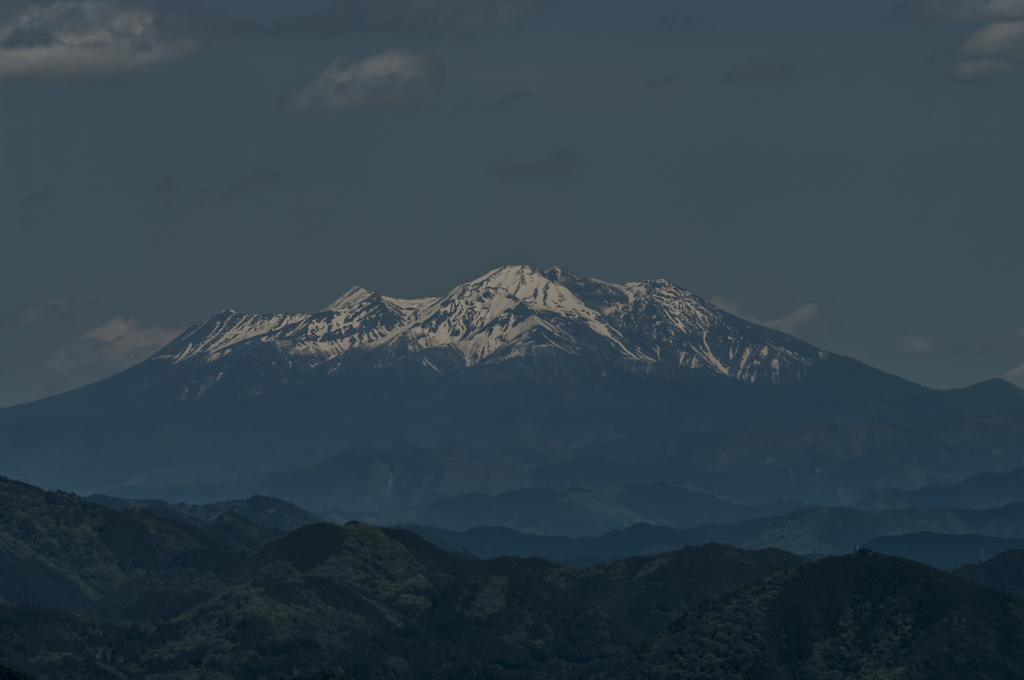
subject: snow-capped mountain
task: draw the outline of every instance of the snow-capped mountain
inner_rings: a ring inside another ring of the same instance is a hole
[[[633,373],[670,375],[683,371],[714,373],[741,381],[782,385],[797,383],[814,364],[829,356],[811,345],[780,332],[751,324],[662,279],[616,285],[579,276],[557,267],[545,271],[527,266],[506,266],[456,288],[443,297],[406,300],[391,298],[356,286],[323,310],[312,314],[244,315],[230,310],[197,323],[149,360],[149,364],[169,364],[181,370],[203,374],[201,384],[185,387],[181,398],[199,398],[240,365],[260,364],[260,382],[249,389],[258,392],[266,381],[289,381],[351,370],[353,366],[380,368],[403,362],[439,374],[518,360],[574,358],[594,361]]]
[[[437,298],[400,300],[356,287],[317,313],[249,315],[226,311],[197,323],[152,358],[105,380],[47,399],[0,410],[0,472],[48,486],[94,493],[126,485],[146,494],[164,487],[204,489],[215,483],[226,497],[270,492],[298,500],[344,477],[347,490],[382,478],[390,502],[412,503],[415,497],[395,489],[443,488],[462,493],[519,488],[537,467],[551,466],[553,477],[576,484],[604,471],[630,475],[664,459],[672,475],[707,469],[717,474],[774,470],[764,483],[788,488],[801,474],[818,484],[845,469],[840,493],[886,482],[896,463],[947,475],[999,468],[1004,457],[986,455],[983,469],[974,448],[952,458],[917,440],[909,426],[985,416],[983,427],[1017,423],[1024,412],[1024,392],[1001,380],[956,390],[930,390],[841,355],[825,353],[794,337],[741,320],[665,280],[613,284],[578,276],[558,268],[503,267]],[[899,453],[855,464],[867,451],[888,451],[889,443],[845,438],[845,425],[880,421],[900,424]],[[827,424],[780,446],[761,447],[762,429],[804,427]],[[370,460],[359,457],[395,441],[428,448],[423,454]],[[710,433],[744,427],[730,455]],[[1016,450],[1019,428],[993,437],[992,450]],[[275,486],[278,474],[298,468],[309,472]],[[636,444],[654,437],[645,454]],[[579,465],[569,460],[590,451]]]

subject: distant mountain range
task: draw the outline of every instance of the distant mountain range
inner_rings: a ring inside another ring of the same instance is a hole
[[[531,534],[504,527],[479,526],[462,532],[427,526],[406,526],[429,540],[436,539],[447,546],[460,546],[476,556],[487,559],[502,556],[537,557],[572,565],[595,563],[637,555],[651,555],[691,545],[722,543],[748,549],[772,547],[805,556],[849,554],[859,547],[870,546],[886,553],[910,557],[938,566],[947,567],[977,560],[980,548],[987,547],[987,558],[1001,551],[1018,547],[1017,541],[1024,540],[1024,504],[1012,504],[998,509],[980,510],[932,509],[865,512],[846,507],[808,508],[773,517],[758,517],[730,523],[710,524],[684,529],[642,523],[596,536],[565,537]]]
[[[750,505],[788,499],[825,503],[848,502],[882,487],[911,488],[1024,465],[1024,392],[999,379],[959,390],[933,391],[732,315],[664,280],[615,285],[554,269],[500,268],[441,297],[402,301],[356,287],[317,313],[249,315],[228,311],[199,322],[145,362],[107,380],[65,394],[0,411],[0,474],[76,491],[206,502],[256,494],[281,496],[308,509],[382,514],[471,492],[499,493],[592,475],[605,477],[591,486],[628,481],[666,481],[719,495],[736,481],[734,499]]]
[[[534,534],[572,536],[593,536],[643,523],[680,528],[688,528],[711,523],[728,523],[750,518],[782,515],[807,505],[793,501],[780,501],[754,506],[744,505],[705,493],[658,483],[627,483],[594,487],[580,487],[564,490],[534,488],[508,492],[500,495],[470,494],[439,501],[382,517],[367,518],[377,524],[422,524],[461,532],[479,526],[502,526]]]

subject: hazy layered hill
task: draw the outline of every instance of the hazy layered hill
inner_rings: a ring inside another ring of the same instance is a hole
[[[686,528],[714,522],[723,523],[751,518],[782,515],[805,505],[798,502],[778,502],[755,506],[747,506],[708,494],[663,484],[624,483],[595,487],[577,487],[566,491],[540,488],[508,492],[500,495],[470,494],[410,509],[373,520],[381,524],[421,524],[461,532],[479,526],[500,526],[536,534],[571,536],[594,536],[640,523]]]
[[[595,536],[571,537],[530,534],[503,527],[477,527],[462,532],[423,526],[410,527],[429,539],[436,536],[443,544],[460,546],[480,557],[491,558],[503,555],[534,556],[570,564],[578,564],[612,560],[634,555],[650,555],[687,546],[714,542],[734,545],[745,549],[778,548],[800,555],[833,555],[846,554],[870,543],[898,555],[907,550],[923,560],[937,559],[945,567],[977,559],[979,547],[989,546],[989,558],[1001,549],[1016,547],[1013,540],[1024,540],[1024,504],[1012,504],[1001,508],[982,511],[947,509],[903,510],[866,512],[843,507],[801,509],[782,516],[754,518],[726,524],[709,524],[687,529],[641,524]],[[948,561],[949,556],[966,552],[967,558]],[[933,538],[922,543],[919,537],[926,532]]]
[[[189,523],[200,524],[214,523],[227,513],[233,513],[270,530],[286,533],[310,524],[321,523],[324,519],[292,504],[273,497],[255,496],[242,500],[224,501],[203,505],[173,504],[160,500],[125,499],[101,495],[93,495],[83,500],[116,510],[141,509],[158,516]]]
[[[854,424],[881,421],[908,425],[1024,413],[1024,393],[1006,382],[993,381],[961,390],[933,391],[731,315],[685,290],[661,280],[618,285],[581,277],[557,268],[504,267],[438,297],[404,301],[357,288],[317,313],[250,315],[228,312],[200,321],[149,360],[105,381],[56,397],[0,411],[0,472],[39,483],[91,494],[130,485],[152,491],[169,487],[247,483],[310,467],[340,454],[349,459],[371,456],[379,445],[401,441],[433,451],[447,442],[470,442],[484,448],[512,443],[561,450],[563,462],[581,444],[742,427],[794,428],[821,422]],[[964,456],[934,472],[924,467],[919,485],[951,473],[953,481],[1021,455],[1021,439],[1010,437],[1003,457],[967,468]],[[560,459],[528,460],[514,456],[504,458],[519,479]],[[856,481],[858,492],[879,488],[879,471],[867,470]],[[251,487],[214,500],[268,492]],[[450,493],[511,490],[463,487]],[[491,462],[484,453],[476,467],[487,470]]]
[[[1024,603],[1012,596],[907,560],[869,553],[814,560],[754,586],[713,599],[689,611],[665,633],[654,637],[630,660],[604,678],[685,678],[695,680],[732,677],[807,680],[850,677],[955,680],[970,678],[1001,680],[1024,678]]]
[[[926,508],[933,507],[987,509],[1024,501],[1024,466],[1004,473],[989,472],[975,475],[961,482],[952,484],[934,484],[918,489],[885,489],[877,491],[856,502],[854,506],[865,510],[897,508]]]
[[[108,492],[119,497],[159,497],[170,501],[204,505],[222,499],[260,495],[282,498],[321,515],[345,520],[371,518],[385,522],[438,521],[397,515],[469,494],[499,495],[537,490],[534,497],[545,498],[542,488],[560,490],[621,484],[666,484],[691,491],[693,499],[709,495],[728,500],[719,506],[769,506],[746,517],[785,509],[772,503],[797,501],[820,505],[850,503],[882,487],[915,488],[936,480],[952,481],[985,469],[1008,469],[1024,463],[1024,444],[1014,445],[1016,438],[1024,443],[1024,418],[1015,415],[912,426],[879,423],[818,425],[797,429],[757,428],[710,432],[694,432],[567,446],[510,442],[487,444],[448,441],[430,448],[403,443],[329,456],[313,464],[273,473],[250,474],[236,481],[147,489],[138,486],[116,487]],[[680,521],[687,513],[706,522],[740,519],[738,514],[719,514],[680,498],[678,505],[664,504],[657,513],[640,512],[636,520],[689,526],[694,520]],[[477,523],[527,527],[512,513],[497,519],[481,517]],[[595,532],[615,528],[595,516]],[[521,512],[541,512],[539,504],[525,503]],[[498,508],[502,503],[480,498],[480,502]],[[550,532],[577,533],[563,528]],[[624,522],[630,513],[619,513]]]

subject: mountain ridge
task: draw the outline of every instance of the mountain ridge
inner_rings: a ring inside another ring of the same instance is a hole
[[[350,355],[363,354],[369,364],[379,369],[410,358],[427,370],[442,374],[476,365],[549,355],[595,358],[641,374],[688,369],[721,374],[738,380],[782,385],[800,381],[810,366],[830,355],[796,338],[746,322],[663,279],[618,285],[581,277],[558,267],[542,270],[527,266],[500,267],[439,297],[408,300],[393,298],[356,286],[321,311],[311,314],[244,315],[228,310],[198,322],[147,361],[194,369],[225,362],[237,353],[267,357],[286,382],[312,373],[331,374],[350,369]],[[203,381],[183,388],[179,399],[201,399],[225,374],[206,370]],[[445,355],[445,361],[435,361],[430,353]],[[255,385],[251,393],[263,391]]]

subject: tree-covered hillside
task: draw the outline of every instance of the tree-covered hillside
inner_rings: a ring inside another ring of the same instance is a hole
[[[321,673],[360,678],[522,678],[568,676],[599,671],[702,600],[793,566],[801,559],[778,550],[744,551],[717,544],[688,548],[672,553],[577,569],[535,559],[506,558],[483,561],[452,554],[403,529],[382,530],[364,523],[309,525],[278,538],[231,509],[203,524],[177,522],[132,506],[119,512],[68,494],[47,492],[5,479],[0,484],[0,594],[0,662],[41,679],[188,678],[218,680],[297,678]]]
[[[713,599],[689,611],[662,634],[640,647],[627,662],[607,674],[606,678],[662,678],[764,680],[886,679],[961,680],[965,678],[997,680],[1024,678],[1024,603],[1012,596],[908,560],[863,551],[855,555],[816,559],[755,585]]]

